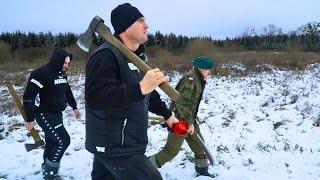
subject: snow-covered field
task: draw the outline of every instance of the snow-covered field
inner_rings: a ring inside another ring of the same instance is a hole
[[[204,94],[204,99],[200,105],[199,115],[202,133],[209,148],[215,159],[215,165],[209,167],[209,171],[219,175],[216,179],[256,180],[265,179],[299,179],[303,180],[320,179],[320,128],[313,125],[314,121],[319,118],[320,110],[320,64],[310,65],[305,71],[281,71],[275,69],[271,71],[244,77],[213,77],[209,78]],[[31,137],[27,136],[27,132],[22,125],[22,117],[15,115],[18,111],[6,106],[8,110],[1,110],[0,119],[4,124],[0,136],[0,179],[41,179],[40,166],[42,159],[42,149],[25,152],[24,143],[33,141]],[[90,179],[90,174],[92,163],[92,155],[85,150],[84,145],[85,138],[84,115],[84,77],[71,77],[71,85],[83,116],[80,121],[74,119],[73,114],[70,108],[65,111],[64,116],[65,125],[72,139],[70,145],[62,159],[60,173],[65,179]],[[205,177],[195,177],[194,164],[187,159],[192,157],[192,152],[185,142],[181,151],[174,159],[163,166],[159,170],[165,180],[177,179],[209,179]],[[146,155],[150,155],[159,151],[166,141],[167,133],[159,124],[148,129],[149,141]],[[8,93],[4,86],[0,86],[0,93],[1,103],[9,104]],[[170,84],[175,85],[181,76],[179,73],[171,76]],[[168,102],[168,97],[161,92],[163,98]],[[22,87],[15,87],[21,94]]]

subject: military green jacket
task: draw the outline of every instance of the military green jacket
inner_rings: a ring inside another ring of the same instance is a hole
[[[173,101],[170,107],[170,108],[175,114],[175,115],[178,119],[187,121],[189,125],[194,124],[196,119],[199,106],[200,102],[201,101],[206,82],[200,71],[196,68],[194,68],[184,75],[178,83],[176,87],[176,89],[180,94],[179,98],[174,102]]]

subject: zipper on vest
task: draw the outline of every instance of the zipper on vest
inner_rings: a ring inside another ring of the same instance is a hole
[[[121,142],[121,146],[123,146],[125,138],[125,133],[124,133],[127,122],[127,119],[125,119],[123,123],[122,133]]]

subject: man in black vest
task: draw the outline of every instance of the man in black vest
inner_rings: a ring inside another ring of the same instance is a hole
[[[131,63],[113,46],[106,42],[97,49],[90,57],[86,67],[85,97],[86,105],[86,146],[87,150],[94,154],[93,169],[91,175],[93,179],[151,179],[153,180],[162,179],[161,175],[144,154],[148,141],[147,135],[148,121],[148,110],[165,118],[167,124],[171,127],[173,123],[177,123],[178,121],[160,98],[159,94],[155,90],[165,79],[164,75],[158,68],[150,70],[143,76],[135,66]],[[118,6],[111,12],[111,22],[114,28],[116,37],[129,49],[139,55],[144,54],[141,50],[143,47],[143,43],[147,41],[147,32],[148,26],[143,15],[139,11],[139,10],[127,3]]]
[[[49,63],[33,71],[30,76],[23,96],[23,104],[28,117],[25,126],[28,130],[32,129],[35,124],[34,120],[36,120],[39,125],[45,133],[45,140],[46,144],[43,156],[44,162],[42,166],[43,175],[44,179],[55,179],[59,169],[61,159],[63,155],[70,143],[70,136],[63,125],[62,112],[66,107],[67,103],[73,108],[76,118],[79,119],[81,115],[79,111],[75,100],[67,80],[67,75],[66,73],[73,55],[62,49],[55,49],[52,54]],[[35,99],[39,93],[40,102],[39,107],[35,105]]]

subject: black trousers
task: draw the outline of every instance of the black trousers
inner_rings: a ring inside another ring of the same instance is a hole
[[[104,153],[94,154],[93,170],[92,168],[91,176],[93,180],[163,180],[158,170],[154,167],[146,156],[142,154],[138,154],[126,156],[114,157],[105,157]]]
[[[63,125],[62,113],[53,113],[49,112],[51,113],[41,113],[37,114],[36,119],[37,122],[44,132],[45,134],[45,141],[46,143],[44,152],[43,156],[44,162],[47,158],[48,159],[53,162],[60,162],[61,159],[68,146],[70,145],[70,137],[68,133]]]

